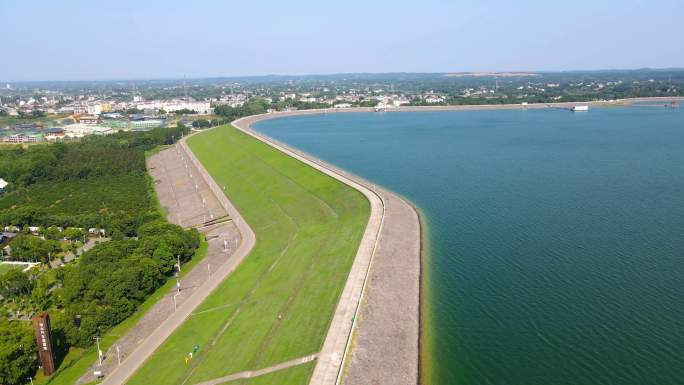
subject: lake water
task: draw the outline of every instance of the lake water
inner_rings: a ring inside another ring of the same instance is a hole
[[[578,114],[561,110],[534,110],[334,114],[292,117],[260,122],[254,127],[262,132],[402,194],[422,209],[428,223],[430,250],[426,265],[429,290],[430,367],[434,384],[589,385],[668,385],[684,383],[684,110],[637,106],[626,108],[604,108]]]

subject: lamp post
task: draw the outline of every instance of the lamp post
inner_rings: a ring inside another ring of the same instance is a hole
[[[173,295],[174,309],[175,312],[177,309],[177,302],[176,297],[181,293],[177,293]]]
[[[100,337],[99,336],[95,336],[97,346],[99,362],[99,366],[102,366],[103,355],[99,344]]]

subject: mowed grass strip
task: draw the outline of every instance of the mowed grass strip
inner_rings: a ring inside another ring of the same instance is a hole
[[[256,233],[256,246],[234,273],[219,286],[194,313],[160,348],[130,380],[128,384],[191,384],[243,371],[263,368],[320,351],[342,290],[344,286],[369,217],[370,204],[361,193],[334,179],[229,126],[223,126],[187,139],[188,144],[220,186],[225,186],[227,194]],[[186,366],[184,359],[196,343],[201,349]],[[312,373],[310,369],[297,375],[306,382]],[[280,376],[273,376],[274,380],[266,383],[280,383]]]

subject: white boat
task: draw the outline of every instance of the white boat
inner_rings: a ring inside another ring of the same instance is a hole
[[[578,105],[580,106],[575,106],[570,109],[575,112],[580,111],[587,111],[589,110],[589,106],[587,105]]]

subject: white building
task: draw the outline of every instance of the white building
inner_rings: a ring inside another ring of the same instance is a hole
[[[4,180],[5,179],[0,178],[0,193],[7,187],[9,183]]]
[[[444,102],[444,97],[436,95],[429,95],[424,98],[424,102],[432,104],[436,103],[440,103]]]
[[[114,133],[114,129],[110,127],[102,127],[96,126],[91,128],[91,134],[96,135],[101,135],[99,136],[105,135],[109,135]]]
[[[143,110],[158,110],[162,109],[167,112],[172,112],[182,110],[191,110],[201,114],[210,114],[212,111],[211,106],[209,102],[197,101],[193,102],[189,101],[184,101],[177,100],[173,101],[149,101],[136,103],[136,108]]]
[[[93,105],[88,105],[87,108],[87,113],[90,115],[99,115],[102,113],[102,109],[100,104],[95,104]]]
[[[76,124],[67,125],[63,127],[66,137],[75,138],[80,138],[86,135],[97,134],[102,135],[106,135],[110,133],[113,133],[113,129],[109,127],[103,127],[99,126],[76,123]]]

